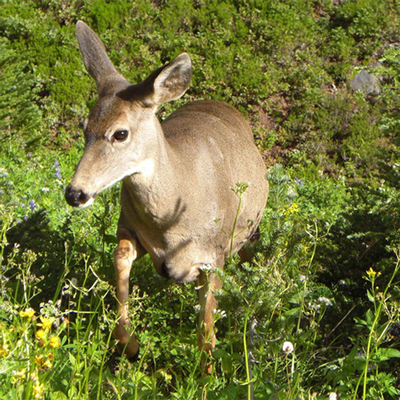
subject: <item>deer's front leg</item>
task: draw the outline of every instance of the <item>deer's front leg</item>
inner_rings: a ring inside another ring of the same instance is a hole
[[[216,342],[216,336],[214,330],[214,319],[213,315],[214,311],[217,307],[218,303],[214,296],[215,291],[221,288],[222,284],[217,274],[212,272],[208,273],[201,271],[199,276],[198,281],[200,287],[199,292],[199,299],[200,307],[199,324],[198,343],[200,350],[206,352],[206,357],[211,355]],[[210,362],[206,361],[204,366],[206,374],[210,374],[212,370],[212,366]]]
[[[125,354],[127,358],[133,360],[137,357],[139,350],[139,344],[136,339],[135,335],[129,335],[125,327],[129,325],[128,311],[129,281],[130,273],[133,261],[137,258],[140,251],[140,245],[134,237],[126,229],[118,229],[118,245],[114,253],[114,263],[116,279],[117,312],[118,320],[113,333],[114,338],[118,341],[118,350],[120,354]]]

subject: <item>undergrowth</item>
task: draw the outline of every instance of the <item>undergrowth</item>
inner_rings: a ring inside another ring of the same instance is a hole
[[[400,159],[398,130],[400,89],[399,6],[396,1],[361,0],[243,1],[112,1],[0,1],[0,222],[0,397],[7,399],[359,399],[396,399],[400,397],[399,340]],[[212,376],[203,377],[196,337],[197,301],[195,285],[177,286],[157,276],[148,256],[136,263],[132,271],[130,306],[132,328],[141,342],[140,358],[134,365],[123,359],[112,360],[115,344],[111,334],[116,318],[112,253],[116,243],[115,232],[119,210],[119,185],[104,192],[90,210],[73,210],[67,207],[62,194],[83,151],[82,124],[95,100],[95,86],[83,67],[74,33],[75,22],[82,18],[101,36],[114,64],[133,83],[185,50],[190,53],[194,69],[192,86],[184,98],[159,110],[161,119],[188,100],[211,98],[223,100],[238,108],[251,122],[257,144],[267,164],[270,193],[252,262],[240,264],[234,255],[220,274],[225,286],[216,294],[220,302],[215,314],[218,342],[212,360],[214,367]],[[361,69],[379,77],[380,94],[368,95],[350,90],[349,82]]]

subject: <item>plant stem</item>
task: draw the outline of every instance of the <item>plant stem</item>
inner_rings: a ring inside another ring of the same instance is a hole
[[[231,235],[229,254],[229,258],[232,256],[233,242],[235,235],[235,231],[238,218],[241,206],[242,198],[241,194],[238,194],[239,200],[238,206],[236,212]]]
[[[247,398],[248,400],[252,400],[252,380],[250,370],[249,359],[248,355],[247,340],[247,324],[249,316],[249,310],[247,310],[247,311],[244,323],[243,342],[244,347],[244,351],[246,370]]]
[[[298,321],[297,324],[297,332],[299,331],[301,322],[301,318],[303,313],[304,307],[304,300],[306,295],[307,287],[307,281],[309,274],[310,269],[314,258],[315,257],[318,239],[318,226],[316,221],[314,221],[315,225],[315,235],[313,236],[314,240],[314,243],[312,253],[308,263],[307,268],[306,275],[304,281],[304,294],[301,298],[301,304]]]
[[[368,338],[366,353],[366,357],[365,364],[363,371],[358,381],[354,392],[353,399],[354,400],[356,399],[358,389],[362,379],[363,383],[363,394],[362,399],[366,400],[367,392],[367,382],[369,362],[371,357],[372,338],[379,320],[382,308],[386,298],[387,293],[399,269],[400,265],[400,258],[397,254],[397,261],[392,275],[383,293],[382,299],[380,302],[375,314],[375,317],[372,324]],[[378,347],[379,343],[376,343],[375,347]]]

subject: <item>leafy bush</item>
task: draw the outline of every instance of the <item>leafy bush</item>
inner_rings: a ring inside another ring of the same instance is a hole
[[[399,9],[395,2],[306,0],[154,1],[11,0],[1,2],[0,31],[0,155],[0,259],[2,271],[0,279],[0,394],[11,399],[47,398],[188,399],[327,399],[329,394],[351,399],[394,399],[399,397],[399,291],[397,287],[400,232],[399,99]],[[260,149],[269,168],[270,193],[258,243],[254,244],[252,261],[240,263],[237,257],[230,259],[220,277],[224,282],[216,312],[218,341],[213,357],[214,373],[203,378],[195,331],[197,299],[194,285],[174,286],[157,276],[148,256],[138,262],[132,272],[130,307],[132,326],[142,345],[139,363],[131,365],[125,360],[113,360],[114,343],[110,334],[115,323],[112,257],[118,213],[119,185],[100,195],[95,205],[84,212],[68,209],[62,195],[84,148],[81,125],[96,100],[95,86],[83,66],[74,34],[75,22],[82,18],[99,34],[117,68],[133,83],[185,50],[191,55],[194,69],[192,86],[184,98],[159,110],[161,119],[190,99],[213,98],[230,102],[250,119]],[[351,91],[347,84],[361,68],[379,77],[382,94],[373,96]],[[54,322],[43,330],[47,320]]]

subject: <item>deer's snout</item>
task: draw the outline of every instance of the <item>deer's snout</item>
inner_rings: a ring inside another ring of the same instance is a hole
[[[83,192],[82,190],[73,188],[70,183],[66,189],[65,194],[65,198],[68,204],[74,207],[81,207],[86,206],[90,199],[91,199],[90,196]]]

